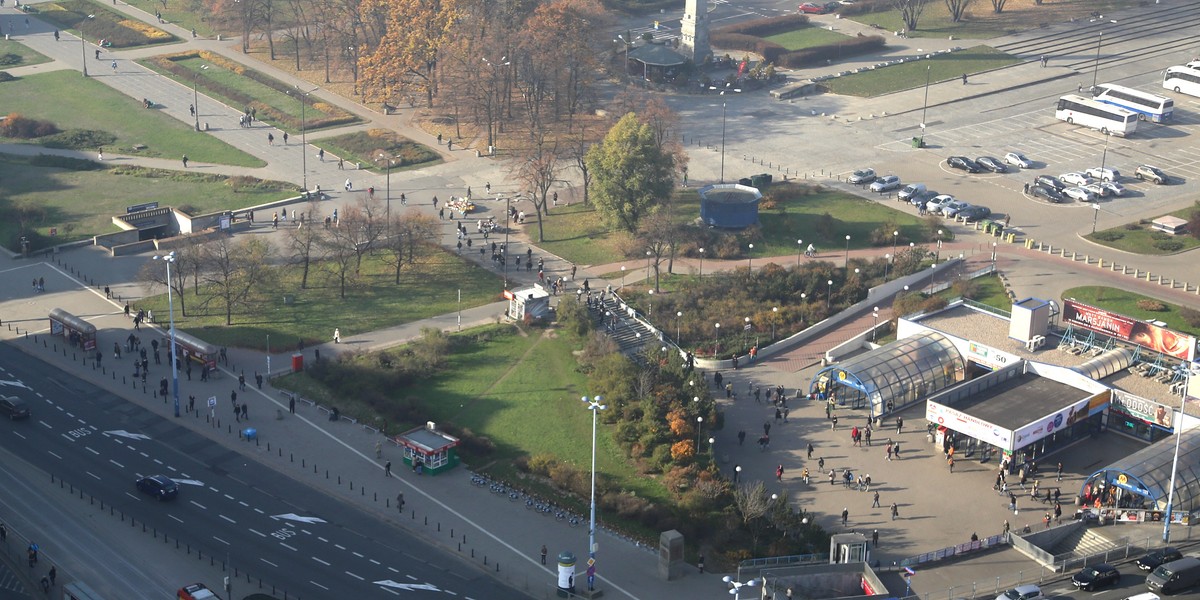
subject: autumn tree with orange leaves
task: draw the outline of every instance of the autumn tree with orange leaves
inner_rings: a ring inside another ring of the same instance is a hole
[[[425,95],[427,106],[432,107],[434,98],[437,93],[436,71],[439,52],[450,36],[452,26],[458,15],[458,0],[363,0],[360,10],[365,27],[374,34],[375,43],[358,49],[358,74],[365,98],[378,98],[384,100],[395,97],[401,89]]]

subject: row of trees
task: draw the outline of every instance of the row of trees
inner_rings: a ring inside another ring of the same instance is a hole
[[[322,274],[337,287],[341,298],[360,280],[362,261],[368,254],[377,257],[393,271],[397,286],[404,269],[416,264],[416,258],[425,246],[436,242],[438,233],[437,220],[414,209],[389,216],[377,198],[366,198],[355,205],[343,208],[338,221],[326,223],[311,216],[320,214],[317,202],[309,203],[303,222],[284,222],[288,228],[285,245],[278,249],[264,236],[186,235],[175,251],[175,264],[171,283],[181,315],[188,316],[190,310],[222,310],[227,325],[232,324],[234,314],[251,309],[278,286],[278,270],[273,267],[285,264],[300,270],[300,289],[308,288],[313,272]],[[166,286],[166,271],[160,263],[151,260],[141,269],[140,280],[155,286]],[[188,288],[201,305],[191,306],[188,300]]]
[[[926,6],[930,0],[890,0],[890,6],[898,11],[908,31],[917,30],[920,18]],[[958,23],[962,20],[975,0],[943,0],[952,22]],[[1003,13],[1008,0],[990,0],[993,12],[997,14]],[[1043,0],[1035,0],[1036,4],[1040,5]]]

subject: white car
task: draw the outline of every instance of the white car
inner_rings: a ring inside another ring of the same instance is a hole
[[[1082,187],[1070,187],[1063,191],[1063,194],[1069,198],[1084,202],[1093,202],[1095,199],[1095,195],[1090,191]]]
[[[886,175],[877,178],[870,186],[870,190],[874,192],[884,192],[899,188],[902,186],[900,178],[894,175]]]
[[[876,177],[876,172],[872,169],[861,169],[853,172],[848,179],[849,183],[854,184],[862,184],[872,182]]]
[[[936,213],[940,212],[941,208],[947,204],[954,201],[954,197],[952,195],[944,194],[935,197],[928,201],[925,208],[930,213]]]
[[[1103,181],[1098,184],[1102,189],[1106,190],[1108,195],[1120,197],[1125,193],[1125,189],[1121,184],[1114,181]]]
[[[1081,173],[1075,172],[1069,172],[1061,175],[1058,179],[1069,186],[1082,186],[1091,183],[1091,181],[1089,177]]]
[[[1097,198],[1107,197],[1110,192],[1105,188],[1104,188],[1100,182],[1095,182],[1080,187],[1092,193],[1093,196]]]
[[[948,218],[953,218],[961,211],[971,206],[971,205],[963,201],[957,200],[953,200],[941,206],[940,213]]]
[[[926,191],[927,189],[925,184],[917,183],[911,183],[906,186],[897,194],[898,200],[903,201],[909,201],[916,195]]]
[[[1009,165],[1017,166],[1024,169],[1031,168],[1032,166],[1032,161],[1031,161],[1021,153],[1017,152],[1010,152],[1004,155],[1004,162]]]
[[[1094,168],[1090,168],[1085,171],[1086,176],[1104,181],[1118,181],[1121,179],[1121,175],[1119,171],[1115,169],[1095,167]]]

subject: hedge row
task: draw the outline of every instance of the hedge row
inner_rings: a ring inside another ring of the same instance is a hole
[[[780,58],[789,52],[786,48],[778,44],[757,36],[739,33],[713,33],[710,39],[711,44],[715,47],[728,50],[746,51],[761,55],[766,62],[778,63]]]
[[[713,35],[724,34],[743,34],[763,37],[794,30],[809,25],[809,19],[806,15],[798,14],[791,14],[782,16],[755,19],[721,27],[713,31]]]
[[[86,21],[84,32],[87,38],[94,43],[104,39],[110,48],[128,48],[173,42],[178,38],[159,28],[134,20],[85,0],[63,0],[56,3],[41,4],[38,18],[47,21],[61,30],[77,29]],[[93,17],[87,18],[90,13]]]
[[[792,68],[802,68],[830,61],[881,50],[886,45],[885,40],[882,36],[862,36],[848,39],[837,43],[804,49],[784,54],[779,61],[780,65]]]

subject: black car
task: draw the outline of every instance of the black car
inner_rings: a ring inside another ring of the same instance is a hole
[[[982,156],[977,158],[975,162],[982,168],[995,173],[1003,173],[1007,172],[1007,169],[1003,162],[993,157],[987,156]]]
[[[1113,566],[1106,564],[1101,564],[1090,567],[1086,567],[1072,577],[1072,582],[1075,586],[1085,590],[1092,590],[1109,585],[1113,585],[1119,582],[1120,578],[1120,574]]]
[[[27,403],[20,399],[15,397],[5,396],[0,396],[0,413],[5,415],[12,420],[29,418],[31,414]]]
[[[967,171],[970,173],[978,173],[981,171],[981,167],[974,161],[964,156],[952,156],[947,159],[947,161],[950,167]]]
[[[1038,184],[1034,186],[1030,189],[1030,193],[1035,197],[1041,197],[1053,203],[1062,203],[1066,201],[1066,197],[1061,192],[1054,188]]]
[[[1048,175],[1038,175],[1034,181],[1034,185],[1039,186],[1048,187],[1060,192],[1066,189],[1068,186],[1056,177]]]
[[[136,486],[139,491],[163,501],[175,498],[178,494],[179,489],[177,483],[168,477],[161,475],[151,475],[142,477],[136,481]]]
[[[1139,569],[1145,571],[1152,571],[1159,566],[1166,563],[1181,559],[1183,556],[1179,550],[1173,547],[1166,547],[1152,551],[1136,560],[1136,564]]]
[[[959,211],[956,216],[965,218],[970,221],[979,221],[985,219],[991,215],[991,210],[984,206],[976,205],[972,205]]]

